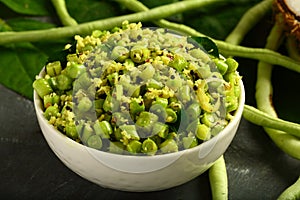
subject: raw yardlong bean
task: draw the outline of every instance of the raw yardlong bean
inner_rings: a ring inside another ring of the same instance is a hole
[[[212,199],[215,200],[227,200],[228,198],[228,183],[227,174],[224,157],[222,155],[213,165],[209,170],[209,176],[212,193]]]
[[[272,65],[263,62],[259,62],[258,67],[256,87],[256,98],[257,106],[261,111],[265,112],[274,117],[278,117],[272,103],[272,99],[269,97],[272,97],[272,86],[271,81]],[[300,139],[296,137],[285,132],[274,129],[264,128],[267,133],[276,145],[286,153],[292,157],[297,158],[295,159],[300,159]],[[280,44],[281,38],[283,34],[283,29],[280,24],[276,23],[272,29],[267,40],[266,48],[277,49]]]
[[[271,64],[281,66],[283,66],[288,69],[296,72],[300,73],[300,62],[294,60],[275,51],[269,49],[261,48],[253,48],[230,44],[223,41],[218,40],[214,40],[214,41],[217,45],[219,49],[221,54],[225,55],[236,56],[246,58],[255,59]]]
[[[285,122],[283,127],[276,127],[280,129],[278,130],[265,128],[273,131],[267,131],[272,140],[287,153],[292,156],[299,159],[300,157],[300,142],[295,136],[287,134],[281,131],[280,130],[284,128],[286,132],[285,125],[286,127],[289,122],[286,124]],[[270,69],[270,65],[266,63],[262,64],[261,62],[258,72],[259,76],[258,81],[261,83],[257,83],[257,87],[261,86],[261,95],[258,95],[257,99],[261,99],[259,104],[263,105],[270,100],[269,98],[272,92],[271,91],[270,75],[271,71]],[[250,107],[245,106],[244,112],[244,116],[248,117],[249,120],[255,123],[262,123],[257,119],[253,119],[251,116],[258,114],[255,110],[249,109]],[[271,104],[262,106],[270,111],[265,112],[270,115],[268,116],[276,118],[277,116],[272,107]],[[251,50],[247,53],[253,56],[259,57],[263,55],[265,51],[270,51],[270,49],[259,49],[260,50],[256,54],[251,54]],[[240,32],[236,32],[235,37],[231,37],[230,41],[236,44],[239,42],[239,37],[236,33],[242,34],[246,33],[242,31]],[[248,52],[244,47],[236,46],[241,49],[237,52],[239,57],[240,52],[241,54]],[[269,41],[267,47],[271,44],[278,44],[278,38],[274,38],[273,42]],[[277,64],[274,55],[270,56],[272,54],[276,52],[274,51],[270,54],[265,54],[265,56],[269,55],[268,56],[275,61],[274,64]],[[237,55],[230,50],[227,54],[232,55]],[[300,69],[299,64],[295,64],[295,69]],[[291,58],[285,57],[287,58],[281,61],[285,62]],[[235,52],[235,46],[230,48]],[[268,78],[264,77],[263,73],[265,73]],[[220,41],[219,46],[224,42]],[[277,49],[274,46],[271,50]],[[269,91],[266,91],[265,88],[269,88]],[[245,22],[246,24],[245,19],[241,19]],[[272,32],[276,32],[275,30]],[[223,44],[224,46],[227,44]],[[278,124],[275,125],[278,126]],[[261,124],[256,124],[259,125]]]
[[[234,29],[227,37],[225,41],[232,44],[240,44],[244,37],[253,27],[259,21],[263,18],[268,11],[270,11],[273,3],[273,0],[264,0],[251,8],[243,15],[239,22]]]
[[[251,106],[247,105],[244,106],[243,116],[245,119],[257,125],[279,130],[282,131],[287,132],[292,135],[296,137],[300,138],[300,125],[297,123],[295,123],[287,121],[274,117]]]

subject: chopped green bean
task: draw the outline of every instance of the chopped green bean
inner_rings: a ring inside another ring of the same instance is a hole
[[[71,89],[72,87],[72,82],[73,82],[71,78],[63,74],[59,74],[61,75],[56,76],[57,88],[62,91]]]
[[[108,95],[107,96],[104,101],[103,106],[104,111],[108,112],[112,112],[113,106],[112,100],[112,96],[110,94]]]
[[[152,113],[146,111],[142,111],[144,112],[141,112],[136,121],[136,123],[138,126],[145,127],[152,126],[154,123],[158,121],[158,116]]]
[[[168,130],[168,125],[160,122],[158,122],[153,125],[153,129],[152,131],[154,135],[158,135],[160,137],[165,139],[168,135],[169,131]]]
[[[134,116],[132,117],[139,115],[139,113],[142,113],[140,112],[145,111],[145,107],[144,102],[142,98],[133,98],[130,103],[129,105],[129,109],[131,116]]]
[[[46,68],[46,71],[48,75],[52,77],[55,76],[59,75],[61,73],[62,69],[62,67],[60,61],[56,61],[54,62],[48,63],[45,68]]]
[[[156,152],[158,148],[156,144],[152,139],[148,138],[147,139],[143,141],[142,146],[142,152],[147,154],[150,155],[154,155]]]
[[[166,153],[177,152],[178,150],[178,146],[175,140],[173,139],[168,139],[166,140],[162,143],[160,145],[160,150],[163,152],[161,153]]]
[[[140,153],[142,148],[142,143],[137,140],[132,140],[132,142],[131,140],[127,146],[126,145],[126,150],[131,153],[133,154]]]
[[[184,103],[188,102],[188,100],[189,102],[191,98],[190,87],[187,85],[185,85],[179,88],[180,97],[180,100]]]
[[[50,86],[47,80],[43,78],[39,78],[41,79],[36,79],[33,83],[33,87],[36,91],[38,95],[42,98],[44,98],[44,96],[53,92],[52,88]]]
[[[118,46],[114,47],[111,53],[111,58],[114,60],[116,60],[120,62],[124,62],[129,56],[129,50],[125,47],[121,46]]]
[[[87,146],[91,147],[92,148],[100,150],[102,147],[103,146],[101,138],[97,135],[93,135],[89,137],[87,141]]]
[[[50,119],[52,116],[55,117],[59,114],[59,110],[57,105],[52,105],[54,106],[50,106],[45,110],[44,115],[48,121],[49,119],[50,121]]]
[[[223,75],[227,72],[228,68],[228,66],[226,62],[222,60],[216,59],[214,59],[215,65],[216,63],[217,68],[222,75]]]
[[[56,104],[58,105],[60,102],[60,97],[55,93],[50,93],[52,94],[45,95],[43,100],[44,108],[48,108],[46,107],[52,106]]]
[[[188,116],[189,121],[196,119],[200,116],[201,112],[201,109],[199,104],[195,102],[196,103],[193,103],[190,105],[189,106],[186,111],[186,112]]]
[[[132,60],[133,61],[137,63],[141,63],[145,61],[145,60],[149,58],[150,54],[150,50],[149,52],[148,48],[141,46],[134,46],[130,51],[130,56]]]
[[[67,66],[64,71],[66,75],[73,79],[78,78],[81,74],[85,72],[86,68],[81,64],[78,64],[73,62],[69,62],[67,65]]]
[[[235,72],[237,70],[238,66],[239,65],[237,61],[230,57],[228,58],[227,58],[225,62],[228,66],[227,73]]]
[[[178,54],[175,54],[173,59],[170,63],[170,66],[174,68],[179,72],[181,72],[187,65],[188,64],[184,57]]]
[[[209,113],[204,113],[201,118],[201,122],[207,126],[207,127],[211,127],[213,124],[215,120],[213,114]]]
[[[96,134],[97,135],[101,136],[101,138],[109,138],[110,136],[113,132],[113,130],[109,122],[107,121],[100,121],[102,122],[97,121],[96,122],[93,127]]]
[[[78,112],[86,112],[90,110],[92,108],[93,104],[91,100],[87,97],[84,97],[80,99],[77,106]]]
[[[163,85],[162,83],[155,80],[156,79],[151,79],[151,80],[147,82],[146,86],[147,90],[149,88],[160,89],[164,86]]]
[[[166,108],[168,104],[168,99],[159,97],[156,97],[155,101],[153,101],[152,105],[158,104],[162,106],[164,108]]]
[[[126,140],[128,139],[139,140],[140,138],[137,132],[136,127],[135,125],[122,125],[119,127],[122,131],[121,134],[123,135],[123,139]]]
[[[210,137],[210,128],[204,124],[199,124],[197,127],[196,137],[201,140],[204,141],[209,139]]]
[[[167,108],[165,109],[166,113],[166,117],[165,121],[169,123],[175,123],[177,120],[177,116],[176,112],[172,109],[171,108]]]
[[[90,136],[91,137],[93,134],[94,136],[94,131],[91,126],[91,125],[87,123],[83,125],[82,131],[80,137],[81,141],[85,144],[87,144],[87,142]]]
[[[66,125],[65,130],[66,128],[66,135],[74,140],[78,139],[79,135],[78,137],[78,134],[77,128],[74,123],[72,124],[70,124]]]
[[[196,137],[192,136],[186,136],[188,137],[183,137],[182,140],[184,149],[187,149],[192,148],[198,145],[198,141]]]

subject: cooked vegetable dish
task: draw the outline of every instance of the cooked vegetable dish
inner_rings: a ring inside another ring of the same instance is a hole
[[[33,86],[38,94],[43,100],[44,116],[54,127],[74,140],[96,149],[114,153],[134,155],[154,155],[174,152],[194,147],[216,135],[230,122],[237,107],[240,93],[239,83],[241,78],[237,72],[238,63],[233,58],[214,57],[199,44],[190,38],[163,28],[142,28],[142,24],[131,24],[124,22],[122,28],[116,28],[110,31],[95,31],[89,36],[75,36],[76,44],[67,44],[65,50],[69,52],[64,61],[58,60],[49,62],[45,67],[45,74],[34,81]],[[70,51],[76,45],[75,52]]]

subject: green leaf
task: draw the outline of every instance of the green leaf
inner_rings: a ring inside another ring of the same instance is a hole
[[[194,40],[202,47],[204,48],[207,53],[217,58],[219,58],[219,53],[217,45],[210,39],[206,37],[190,37]]]
[[[117,3],[113,1],[95,0],[85,0],[84,2],[81,0],[66,0],[66,3],[69,14],[78,22],[80,23],[95,20],[107,18],[119,15],[121,15],[121,9]]]
[[[0,0],[0,1],[12,10],[16,12],[21,14],[32,15],[43,15],[45,16],[49,14],[49,13],[47,8],[51,5],[50,2],[51,1],[43,0]]]
[[[41,52],[29,43],[23,43],[16,45],[12,45],[9,47],[0,46],[0,83],[13,90],[21,94],[30,99],[32,99],[33,91],[32,84],[35,79],[35,77],[39,72],[42,68],[47,58],[47,56]]]
[[[26,18],[13,18],[6,21],[6,24],[10,26],[12,30],[16,31],[33,30],[46,29],[55,27],[57,25],[51,24],[53,23],[43,22],[38,20]]]

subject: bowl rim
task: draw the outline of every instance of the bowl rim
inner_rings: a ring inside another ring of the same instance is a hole
[[[244,85],[242,79],[239,82],[239,86],[241,90],[239,98],[239,104],[237,109],[234,113],[233,118],[225,127],[224,129],[210,139],[192,148],[182,150],[175,152],[168,153],[156,155],[126,155],[108,152],[109,151],[103,151],[95,149],[79,143],[70,138],[58,130],[52,125],[49,122],[43,115],[44,112],[42,108],[42,101],[35,90],[33,92],[33,99],[34,105],[36,112],[37,117],[51,129],[58,134],[67,142],[77,146],[77,144],[79,148],[86,148],[90,151],[95,151],[100,153],[98,154],[105,154],[113,156],[118,158],[119,157],[123,159],[127,157],[133,159],[131,158],[140,159],[151,159],[167,157],[179,156],[185,153],[189,153],[195,151],[199,152],[199,151],[204,145],[208,145],[210,143],[217,142],[221,138],[230,133],[230,131],[235,125],[239,125],[240,119],[241,119],[245,102],[245,90]],[[45,72],[45,67],[43,67],[39,74],[40,78]],[[42,131],[43,135],[47,134]]]

